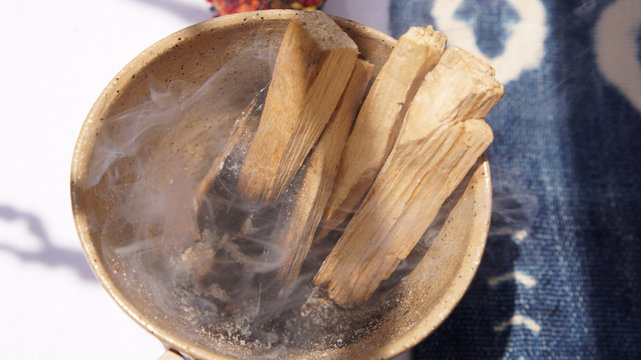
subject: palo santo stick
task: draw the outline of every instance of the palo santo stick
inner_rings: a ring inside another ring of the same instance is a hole
[[[290,183],[328,122],[348,81],[356,60],[358,51],[356,44],[323,12],[301,12],[290,22],[280,48],[259,127],[250,147],[239,176],[238,191],[240,197],[246,200],[258,200],[268,202],[278,198]]]
[[[202,278],[210,272],[214,264],[215,256],[219,246],[224,246],[230,236],[229,234],[215,234],[212,228],[213,222],[218,212],[223,212],[229,208],[229,202],[234,193],[228,189],[222,190],[220,185],[216,187],[217,181],[233,185],[234,179],[221,179],[221,177],[234,177],[233,171],[229,171],[227,164],[240,161],[245,155],[260,118],[260,105],[264,100],[266,91],[261,91],[242,112],[235,122],[222,153],[216,158],[200,185],[193,199],[194,212],[197,220],[192,226],[191,231],[196,241],[183,251],[179,259],[179,263],[197,272],[198,276]]]
[[[242,112],[236,121],[228,138],[223,152],[217,157],[209,171],[201,183],[199,187],[198,195],[204,196],[213,190],[213,184],[223,167],[224,163],[233,152],[247,150],[259,123],[260,115],[259,109],[261,101],[264,101],[264,91],[261,91]]]
[[[389,154],[396,139],[404,113],[404,104],[410,102],[426,73],[436,65],[445,48],[446,39],[444,35],[430,28],[411,27],[399,40],[378,75],[360,111],[344,151],[334,189],[324,213],[322,227],[318,237],[322,237],[335,228],[351,213],[370,187]]]
[[[193,230],[197,234],[214,220],[215,214],[214,208],[225,204],[214,204],[210,201],[218,201],[222,202],[233,201],[235,193],[232,188],[236,182],[234,178],[238,176],[232,168],[243,161],[258,125],[260,118],[260,106],[266,97],[263,89],[244,110],[234,124],[222,153],[218,156],[202,181],[194,198],[194,206],[199,229]]]
[[[373,65],[365,61],[357,60],[352,74],[339,103],[330,121],[301,171],[303,177],[301,186],[296,194],[292,211],[280,233],[279,242],[283,260],[278,272],[279,277],[284,286],[284,293],[287,294],[297,279],[304,260],[311,245],[315,231],[320,221],[321,215],[332,189],[343,147],[350,131],[373,71]]]
[[[458,185],[493,139],[490,127],[482,120],[463,120],[484,118],[503,94],[503,87],[495,80],[493,69],[483,61],[457,48],[447,50],[437,66],[425,78],[409,109],[398,140],[379,175],[341,237],[323,264],[315,279],[317,285],[326,285],[331,298],[343,305],[367,300],[383,280],[389,277],[401,260],[407,256],[431,223],[445,200]]]
[[[285,302],[293,290],[304,261],[311,246],[313,238],[327,200],[331,191],[343,148],[373,71],[373,65],[357,59],[356,65],[335,112],[316,145],[283,196],[287,198],[285,208],[280,210],[284,220],[274,234],[279,265],[277,280],[272,286],[261,287],[261,311],[264,315],[254,320],[253,326],[262,326],[266,321],[282,311]]]

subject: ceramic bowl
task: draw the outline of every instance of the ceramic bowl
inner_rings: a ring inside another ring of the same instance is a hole
[[[95,177],[106,157],[115,155],[105,150],[105,144],[114,144],[127,126],[119,115],[138,107],[156,94],[154,90],[172,83],[200,85],[236,55],[252,46],[273,46],[279,43],[288,22],[296,13],[289,10],[273,10],[220,17],[191,26],[161,40],[143,52],[122,69],[103,91],[86,118],[74,152],[71,179],[72,204],[78,233],[87,258],[101,283],[121,308],[144,328],[171,348],[198,359],[218,359],[264,357],[266,353],[218,337],[193,325],[186,317],[185,309],[175,310],[169,298],[175,289],[167,289],[161,280],[140,276],[141,271],[153,274],[155,263],[142,260],[135,264],[128,261],[118,249],[138,246],[135,239],[136,223],[113,213],[132,186],[131,180],[124,176],[116,181],[104,181]],[[486,241],[491,211],[491,184],[487,160],[483,156],[472,170],[451,201],[454,206],[448,213],[438,236],[416,261],[416,268],[404,277],[397,289],[398,303],[380,316],[378,326],[356,341],[336,346],[301,348],[292,347],[277,357],[306,359],[329,358],[356,359],[387,359],[410,349],[432,332],[454,308],[468,287],[479,265]],[[158,169],[161,179],[166,171],[207,171],[207,151],[216,147],[207,142],[217,141],[202,131],[207,125],[203,116],[194,116],[194,122],[185,127],[172,130],[173,137],[179,141],[186,138],[184,152],[190,152],[182,169]],[[361,57],[375,64],[377,73],[395,44],[395,40],[381,32],[349,20],[334,18],[359,46]],[[154,148],[169,146],[166,142],[150,140],[144,149],[119,157],[116,165],[104,170],[126,174],[135,167],[149,167],[147,152]],[[216,137],[223,139],[228,130],[222,127]],[[230,112],[239,110],[239,105],[229,103]]]

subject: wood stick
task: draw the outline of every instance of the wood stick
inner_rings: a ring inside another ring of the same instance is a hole
[[[265,92],[261,91],[242,112],[235,122],[222,153],[216,159],[200,185],[197,193],[198,199],[212,191],[214,182],[223,168],[225,162],[234,151],[246,152],[257,128],[260,118],[260,104],[265,98]]]
[[[325,236],[330,231],[336,228],[354,209],[370,187],[390,152],[398,134],[404,113],[407,108],[404,104],[409,104],[424,77],[437,63],[445,48],[446,39],[444,35],[430,28],[411,27],[398,41],[376,79],[361,109],[343,154],[335,186],[323,216],[322,227],[317,238]]]
[[[192,237],[197,240],[183,251],[179,260],[182,265],[188,264],[190,268],[195,269],[201,278],[208,274],[212,269],[218,247],[224,245],[225,239],[230,234],[222,234],[218,232],[214,224],[215,218],[221,213],[228,209],[233,201],[231,197],[236,193],[224,187],[228,186],[233,188],[234,178],[233,164],[243,160],[260,118],[260,105],[264,102],[266,91],[260,91],[236,120],[222,152],[214,161],[208,172],[201,182],[198,189],[193,198],[193,206],[196,222],[191,226]]]
[[[357,45],[323,12],[301,12],[290,22],[280,48],[259,127],[250,147],[239,176],[238,191],[240,197],[246,200],[258,200],[262,202],[269,202],[278,198],[290,183],[328,122],[348,81],[358,54]]]
[[[316,275],[315,284],[327,286],[331,298],[339,304],[349,304],[367,300],[382,281],[390,276],[397,266],[411,251],[434,218],[445,200],[462,180],[493,139],[491,128],[482,120],[473,120],[483,118],[503,95],[503,88],[494,77],[494,70],[485,62],[457,48],[447,50],[438,65],[426,76],[407,113],[399,138],[379,175],[344,232]]]
[[[314,233],[320,221],[321,215],[332,189],[342,151],[368,85],[373,72],[373,65],[365,61],[357,60],[354,70],[336,109],[331,119],[305,164],[297,176],[303,176],[302,185],[296,194],[290,216],[279,232],[278,240],[283,253],[283,261],[277,274],[284,285],[284,294],[288,293],[298,277],[300,270],[311,245]]]
[[[193,230],[196,235],[206,228],[211,227],[211,223],[215,220],[217,209],[225,208],[235,200],[235,188],[239,171],[239,167],[246,155],[259,123],[261,110],[261,106],[265,100],[266,91],[262,90],[256,96],[240,115],[234,124],[222,153],[216,158],[207,174],[201,182],[193,200],[197,223],[197,228]]]

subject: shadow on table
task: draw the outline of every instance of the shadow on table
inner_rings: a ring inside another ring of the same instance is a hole
[[[40,249],[36,250],[24,250],[0,242],[0,251],[12,254],[25,262],[33,262],[42,264],[51,267],[66,267],[72,269],[83,281],[93,282],[96,280],[81,250],[68,249],[54,245],[41,219],[32,213],[19,210],[10,206],[0,204],[0,224],[3,222],[25,222],[29,233],[35,237],[39,243]]]

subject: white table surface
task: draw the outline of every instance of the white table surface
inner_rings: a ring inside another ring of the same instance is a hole
[[[210,18],[209,4],[202,0],[79,0],[53,1],[31,0],[27,1],[2,1],[0,8],[0,69],[0,156],[2,163],[0,181],[0,276],[2,287],[0,305],[0,359],[155,359],[163,350],[162,344],[125,315],[94,278],[81,250],[72,219],[69,190],[69,175],[72,152],[82,123],[91,106],[103,88],[122,67],[144,49],[158,40],[186,26]],[[387,32],[387,0],[327,0],[326,12],[353,19]]]

